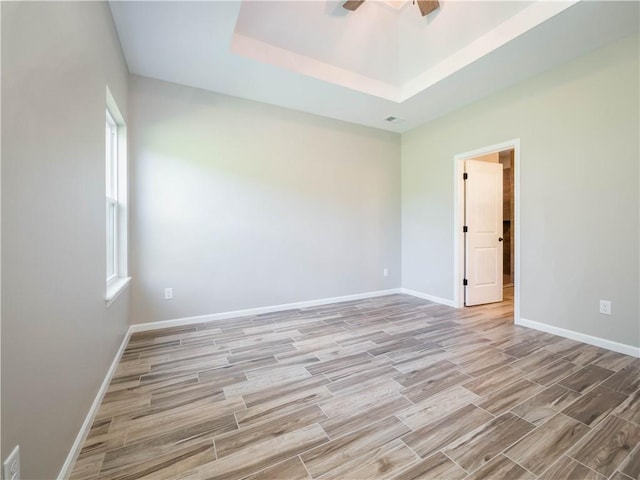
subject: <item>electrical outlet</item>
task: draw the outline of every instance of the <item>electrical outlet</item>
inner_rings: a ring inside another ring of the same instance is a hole
[[[384,268],[383,271],[383,275],[384,277],[388,277],[389,273],[389,272],[388,268]]]
[[[165,288],[164,292],[164,296],[165,300],[168,300],[173,299],[173,289],[171,288]]]
[[[599,310],[601,314],[610,315],[611,315],[612,311],[612,306],[611,301],[604,300],[600,300],[600,308]]]
[[[3,478],[6,480],[20,480],[20,457],[19,446],[16,446],[9,456],[5,460],[3,464]]]

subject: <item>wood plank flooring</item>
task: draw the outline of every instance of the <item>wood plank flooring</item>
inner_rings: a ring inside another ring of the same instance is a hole
[[[75,465],[72,480],[121,479],[194,480],[217,479],[450,479],[587,479],[640,480],[640,359],[513,325],[511,302],[457,310],[405,295],[392,295],[378,298],[133,334]]]

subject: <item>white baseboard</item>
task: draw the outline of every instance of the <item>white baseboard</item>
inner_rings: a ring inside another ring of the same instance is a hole
[[[299,302],[270,306],[253,308],[219,313],[168,320],[130,325],[130,333],[196,324],[208,322],[262,314],[295,309],[307,308],[335,303],[371,298],[401,293],[401,289],[397,288],[350,295]]]
[[[406,294],[437,303],[456,308],[454,302],[455,301],[431,295],[413,290],[404,288],[400,288],[400,293]]]
[[[563,337],[610,350],[620,353],[640,358],[640,347],[636,347],[608,340],[579,332],[558,327],[522,318],[513,322],[517,325],[526,327]]]
[[[80,452],[93,423],[96,414],[118,365],[129,339],[131,332],[130,326],[112,362],[98,391],[75,440],[58,476],[58,480],[68,479],[75,462]]]

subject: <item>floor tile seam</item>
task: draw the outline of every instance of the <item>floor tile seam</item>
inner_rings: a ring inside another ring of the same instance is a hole
[[[403,468],[402,467],[401,472],[406,470],[411,467],[419,463],[423,460],[421,456],[403,440],[401,435],[401,437],[397,437],[396,439],[392,440],[393,441],[397,440],[399,442],[400,446],[404,446],[405,447],[414,455],[415,459],[411,462],[408,464],[407,468]],[[396,472],[396,473],[400,473],[400,472]]]
[[[485,411],[487,413],[492,417],[485,422],[472,429],[460,434],[454,438],[450,440],[447,444],[440,446],[440,450],[445,455],[445,449],[449,449],[452,445],[456,445],[462,439],[466,437],[470,437],[464,442],[466,443],[475,440],[485,427],[496,419],[499,418]],[[478,409],[477,405],[475,405]],[[466,469],[463,470],[467,471]]]
[[[402,388],[406,390],[422,383],[430,381],[430,378],[424,379],[415,383],[406,386],[400,383],[396,378],[403,376],[411,375],[411,374],[415,372],[410,372],[412,371],[404,373],[400,372],[397,374],[393,374],[395,375],[389,378],[402,386]]]
[[[467,471],[466,469],[451,457],[445,453],[444,448],[445,450],[445,447],[441,447],[438,451],[429,456],[432,456],[436,454],[436,453],[440,453],[450,460],[453,464],[457,466],[469,476],[472,472]]]
[[[446,390],[454,386],[460,386],[464,382],[468,382],[472,381],[476,378],[472,376],[457,368],[453,368],[455,369],[445,371],[434,375],[434,377],[441,379],[439,380],[445,379],[456,372],[470,378],[463,379],[459,382],[455,384],[451,385],[445,389]],[[432,378],[424,379],[409,386],[405,387],[393,378],[390,379],[395,381],[405,390],[413,388],[420,385],[425,384],[432,381]],[[440,390],[435,394],[442,392],[444,390]]]
[[[481,410],[491,416],[492,418],[480,426],[483,426],[493,420],[499,417],[501,415],[498,415],[494,414],[480,406],[476,403],[477,401],[473,402],[470,402],[470,404]]]
[[[587,428],[588,430],[576,443],[580,441],[588,434],[595,429],[596,425],[597,426],[608,417],[612,414],[608,414],[603,417],[601,421],[594,425],[588,425],[581,421],[565,413],[564,414],[564,409],[558,412],[553,416],[562,415],[574,421]]]
[[[530,422],[529,422],[514,414],[517,417],[534,427],[534,428],[530,430],[523,435],[516,439],[510,444],[509,444],[499,452],[495,454],[492,458],[492,460],[501,454],[505,454],[505,452],[516,444],[525,437],[532,433],[536,428],[536,426]],[[500,417],[495,417],[498,418]]]
[[[503,354],[515,358],[509,364],[515,363],[520,360],[524,359],[530,355],[534,354],[540,350],[545,347],[540,347],[530,352],[525,355],[520,356],[514,355],[510,355],[504,351],[509,350],[517,347],[513,346],[515,347],[502,348],[504,347],[493,347],[495,348],[500,352]]]
[[[624,480],[634,480],[633,478],[629,476],[617,469],[608,477],[606,477],[610,480],[618,473],[621,477]]]
[[[102,464],[103,466],[105,456],[107,452],[102,452],[100,455],[100,459],[98,468],[96,473],[88,477],[82,477],[78,480],[91,480],[96,479],[99,477],[100,473],[102,470]],[[74,464],[74,468],[75,470],[75,466]],[[77,458],[76,461],[77,463]]]
[[[345,463],[336,466],[330,469],[316,477],[315,478],[321,478],[342,467],[346,465],[357,467],[362,465],[358,465],[358,460],[369,455],[370,451],[366,451],[346,460]],[[391,444],[397,440],[402,445],[398,445],[396,448],[403,446],[405,442],[401,442],[400,437],[396,437],[381,445],[373,450],[380,450],[385,447]],[[307,469],[311,478],[313,478],[310,473]],[[366,466],[366,463],[361,466]],[[368,462],[371,464],[375,462]],[[306,466],[303,460],[303,464]],[[342,437],[337,437],[338,439]],[[412,451],[412,453],[416,453]]]
[[[535,479],[539,476],[535,474],[535,473],[523,465],[518,461],[508,455],[505,449],[501,454],[514,463],[522,468],[526,471],[532,474]],[[525,437],[521,437],[521,439]],[[529,434],[525,435],[526,436]]]
[[[125,375],[121,376],[117,376],[119,377],[114,376],[111,380],[110,379],[109,386],[113,385],[117,385],[119,383],[124,383],[122,382],[118,382],[119,379],[125,378],[129,375]],[[140,382],[143,375],[148,375],[146,374],[137,375],[137,379],[139,383]],[[133,381],[135,380],[130,380]]]
[[[572,416],[567,413],[563,411],[570,407],[571,406],[567,406],[566,408],[559,412],[583,425],[593,430],[610,416],[611,416],[611,412],[610,412],[604,416],[596,423],[591,425],[587,424],[581,420]],[[579,397],[576,401],[581,399]]]
[[[623,395],[628,398],[635,394],[640,388],[628,394],[622,391],[614,389],[603,384],[611,377],[607,377],[609,378],[602,380],[604,381],[600,384],[596,386],[603,388],[604,388],[612,392],[617,393]]]
[[[472,402],[471,404],[490,415],[492,418],[477,427],[454,439],[446,445],[442,446],[440,450],[443,454],[450,458],[445,452],[444,450],[457,442],[460,438],[468,435],[472,435],[470,439],[476,438],[476,434],[481,432],[480,431],[488,424],[506,413],[511,413],[509,412],[505,412],[500,415],[494,415]],[[526,436],[530,434],[535,428],[535,425],[523,419],[522,420],[534,427],[533,429],[517,439],[492,457],[492,459],[502,454]],[[471,474],[484,465],[480,465],[479,467],[470,472],[463,468],[464,471]],[[456,464],[459,464],[452,459]],[[514,414],[514,416],[521,417]]]
[[[552,361],[542,365],[532,370],[525,370],[519,367],[512,365],[519,361],[527,358],[527,355],[509,364],[508,365],[522,373],[523,378],[526,378],[527,375],[532,375],[546,368],[562,359],[563,358],[558,358]]]
[[[155,370],[141,375],[158,374],[165,374],[176,373],[178,376],[184,372],[188,372],[193,371],[197,372],[201,371],[205,371],[207,369],[190,368],[188,367],[192,367],[205,366],[196,362],[192,365],[187,364],[177,367],[159,370]],[[218,365],[216,367],[234,366],[234,364],[229,363],[228,358],[224,356],[219,357],[224,358],[227,363]],[[173,372],[173,370],[178,370],[177,372]],[[214,360],[210,361],[214,363]],[[181,370],[182,367],[185,370]]]
[[[309,479],[313,479],[314,478],[308,468],[304,461],[302,459],[302,455],[300,452],[299,454],[290,458],[298,458],[301,463],[307,474]]]
[[[566,388],[572,391],[581,395],[584,395],[591,392],[596,388],[601,385],[598,384],[600,383],[592,384],[591,384],[583,390],[579,391],[574,389],[575,388],[559,383],[569,377],[565,377],[565,378],[554,383],[553,385],[557,384]],[[576,373],[578,372],[573,372]]]
[[[568,456],[578,461],[578,460],[573,457],[572,454],[581,449],[587,441],[587,437],[593,433],[599,425],[600,425],[612,415],[608,414],[601,419],[601,421],[596,424],[591,426],[587,425],[583,422],[568,415],[568,416],[582,425],[586,426],[590,430],[573,444],[564,454]]]
[[[405,472],[418,465],[423,459],[416,454],[412,449],[402,442],[402,446],[408,448],[413,453],[416,458],[405,465],[400,465],[399,470],[397,469],[391,472],[393,475],[392,477],[386,476],[380,480],[400,480],[404,477],[400,476]],[[345,479],[348,480],[365,480],[363,479]]]
[[[398,412],[396,412],[388,416],[392,416],[408,429],[409,431],[397,438],[401,440],[401,436],[402,437],[414,431],[410,426],[405,423],[402,419],[397,416],[398,414]],[[387,417],[386,417],[384,418],[389,418]]]
[[[534,385],[538,387],[538,389],[532,394],[524,399],[520,402],[516,404],[512,407],[501,413],[504,413],[510,411],[531,400],[546,390],[551,387],[545,387],[538,384],[527,379],[525,379]],[[524,419],[522,420],[529,421],[522,417],[520,417]]]
[[[274,422],[278,420],[282,420],[282,417],[292,415],[302,410],[316,406],[320,409],[322,413],[326,418],[310,424],[297,428],[296,430],[300,428],[305,428],[312,425],[316,423],[320,424],[320,421],[326,420],[330,418],[324,411],[317,402],[315,402],[310,404],[301,406],[293,411],[277,417],[264,419],[242,426],[240,424],[235,416],[237,412],[234,412],[234,417],[236,418],[237,428],[234,432],[243,433],[250,428],[263,426],[271,422]],[[217,436],[218,437],[232,432],[224,432]],[[245,410],[247,409],[238,411],[239,412],[247,411]]]
[[[180,343],[179,344],[181,347],[190,345],[189,344],[184,342],[189,340],[196,339],[201,340],[204,342],[211,342],[209,343],[205,343],[200,346],[205,346],[209,345],[212,346],[216,346],[215,342],[215,338],[207,338],[210,336],[206,335],[202,335],[204,336],[187,337],[189,336],[181,336],[179,339]],[[211,337],[215,337],[215,334],[212,334]]]
[[[465,387],[465,384],[469,384],[477,381],[488,375],[494,375],[495,373],[481,376],[483,377],[473,378],[464,384],[460,384],[461,387],[479,397],[484,398],[493,393],[509,386],[514,383],[521,379],[519,377],[503,386],[498,388],[492,389],[487,393],[483,394],[477,393],[472,390],[468,387]],[[533,383],[539,384],[535,382],[531,382]]]
[[[327,418],[327,419],[331,419],[332,418],[322,406],[319,401],[313,404],[318,406],[318,407],[321,411]],[[326,430],[325,433],[326,435]],[[328,389],[327,390],[328,392]],[[328,437],[328,434],[327,435]]]
[[[312,450],[320,446],[325,445],[331,442],[331,439],[322,427],[319,422],[316,422],[316,423],[308,425],[307,427],[312,427],[310,426],[316,425],[320,428],[325,435],[326,438],[323,442],[316,445],[311,446],[302,451],[298,452],[297,456],[300,456],[302,462],[302,456],[303,454]],[[304,465],[304,460],[303,463]]]
[[[640,455],[640,442],[639,442],[633,448],[629,450],[627,455],[619,464],[614,472],[615,474],[615,471],[619,471],[620,467],[626,462],[628,458],[632,456],[637,450],[637,454]],[[630,476],[625,473],[621,471],[624,475]]]
[[[590,361],[589,361],[585,364],[580,364],[566,358],[574,354],[576,352],[570,352],[565,355],[564,355],[560,358],[563,359],[575,364],[583,368],[588,366],[590,365],[599,358],[599,357]],[[580,345],[579,349],[585,346],[590,346],[587,344],[585,344],[581,342],[577,342],[581,344]]]
[[[229,364],[223,365],[213,368],[204,370],[198,370],[193,373],[211,372],[215,370],[218,370],[225,367],[234,367],[240,364]],[[247,372],[260,369],[271,365],[264,365],[260,366],[255,366],[240,370],[238,373],[246,374]],[[277,362],[277,360],[274,355],[267,355],[264,357],[259,357],[254,360],[264,359],[262,358],[267,359],[271,357]]]
[[[215,459],[214,461],[216,461],[219,459],[217,451],[216,443],[215,439],[215,435],[212,439],[212,443],[214,451],[214,455]]]
[[[238,421],[236,415],[236,421],[238,425],[238,431],[246,430],[251,427],[258,426],[277,419],[282,418],[279,417],[263,419],[246,424],[241,426],[240,422]],[[316,405],[316,402],[311,404],[302,406],[298,409],[293,412],[287,413],[283,416],[289,415],[302,409]],[[234,416],[238,413],[247,412],[249,409],[245,407],[244,409],[237,410],[233,412]],[[244,405],[244,399],[242,399],[243,403]]]
[[[317,426],[321,429],[325,437],[324,441],[318,444],[314,444],[299,452],[295,455],[274,464],[268,464],[265,468],[254,471],[248,475],[261,471],[274,465],[276,465],[296,456],[300,456],[313,449],[331,442],[330,438],[319,422],[315,422],[300,428],[307,428]],[[247,448],[255,448],[260,447],[278,437],[274,437],[272,438],[266,438],[256,443],[251,444],[235,450],[226,455],[219,457],[217,455],[217,449],[216,452],[217,460],[221,460],[229,457],[233,455],[237,455]],[[283,435],[288,435],[296,432],[297,429],[286,433]],[[216,437],[212,438],[215,444]]]
[[[411,447],[404,439],[403,437],[407,435],[406,434],[398,438],[400,441],[405,446],[416,456],[417,460],[416,462],[411,464],[412,465],[419,463],[425,459],[419,455],[416,451],[416,450]],[[406,468],[402,471],[407,470]]]
[[[490,370],[477,376],[467,372],[473,369],[475,363],[480,362],[484,360],[483,358],[478,358],[464,365],[459,363],[454,360],[451,360],[456,366],[458,370],[467,375],[468,375],[474,379],[479,378],[489,373],[493,370],[503,367],[510,364],[502,365],[498,365],[497,367]]]
[[[540,385],[530,380],[522,378],[518,378],[500,388],[492,391],[487,394],[483,395],[478,395],[482,398],[488,400],[489,395],[496,393],[502,390],[506,389],[514,384],[519,381],[524,380],[528,381],[534,385],[543,388],[539,388],[536,392],[523,400],[511,408],[514,408],[530,400],[540,393],[546,389],[546,387]],[[464,385],[459,385],[474,394],[476,393],[464,387]],[[504,411],[508,411],[508,409]]]
[[[330,435],[321,423],[317,421],[317,423],[323,430],[328,438],[332,441],[338,440],[344,437],[361,431],[369,427],[372,424],[368,424],[356,429],[351,429],[347,431],[334,436]],[[395,413],[391,413],[381,418],[377,418],[373,423],[378,423],[383,421],[393,416],[400,422],[408,428],[410,428],[403,423],[399,418],[395,417]],[[323,421],[332,419],[327,414],[327,419],[323,420]]]
[[[350,373],[346,375],[333,378],[328,377],[331,383],[339,383],[340,381],[344,381],[357,376],[366,374],[371,372],[369,371],[378,367],[383,367],[388,366],[392,368],[394,367],[392,365],[388,365],[384,363],[380,363],[378,364],[374,364],[370,366],[363,367],[363,370],[355,371]],[[395,368],[393,369],[398,371]]]
[[[325,385],[320,385],[318,388],[325,390],[325,392],[329,394],[332,399],[333,397],[333,399],[337,398],[335,394],[330,390],[327,387],[328,384],[323,384]],[[316,402],[317,403],[319,407],[320,405],[320,401]]]
[[[411,405],[407,406],[408,407],[402,410],[402,411],[406,410],[413,407],[413,406],[417,405],[417,403],[408,398],[405,394],[399,391],[398,390],[397,394],[411,403]],[[396,414],[399,413],[401,412],[396,412]],[[411,430],[414,431],[414,429]]]
[[[236,427],[235,431],[234,429],[233,431],[238,432],[242,429],[241,428],[236,415],[236,411],[232,412],[232,413]],[[216,438],[215,434],[214,436],[214,440]]]
[[[546,424],[550,419],[557,415],[558,412],[557,412],[549,418],[539,425],[537,425],[527,420],[523,417],[517,413],[513,412],[513,409],[509,409],[502,413],[502,414],[506,413],[510,413],[519,418],[534,426],[534,429],[529,432],[521,438],[521,439],[529,435],[539,428]],[[516,407],[512,407],[517,408],[517,404]]]
[[[391,377],[387,380],[394,382],[399,388],[397,392],[398,393],[404,396],[405,395],[401,393],[402,390],[406,390],[405,389],[400,383],[396,381]],[[411,400],[407,398],[410,402]],[[411,402],[414,403],[416,402]]]
[[[320,422],[316,422],[315,424],[319,426],[322,430],[325,436],[327,437],[328,441],[324,443],[329,443],[334,441],[348,434],[354,433],[355,432],[351,431],[336,437],[332,437],[322,425]],[[362,427],[365,428],[367,427]]]
[[[638,441],[638,443],[631,448],[618,464],[615,470],[618,470],[619,467],[624,464],[627,459],[634,453],[636,449],[639,449],[639,455],[640,453],[640,441]],[[633,422],[630,422],[627,420],[617,416],[610,413],[604,418],[610,417],[614,417],[619,420],[623,421],[627,423],[631,423],[632,427],[637,425]],[[598,423],[602,423],[603,420]],[[616,472],[614,470],[614,472],[612,474]]]
[[[619,413],[613,413],[613,411],[608,414],[608,416],[614,417],[620,420],[630,423],[634,426],[640,428],[640,421],[638,422],[621,417]],[[621,404],[613,410],[615,411]]]
[[[526,374],[522,377],[538,385],[540,385],[546,389],[551,387],[557,384],[561,381],[567,377],[564,377],[561,379],[550,384],[546,385],[531,379],[530,377],[534,372]],[[567,387],[562,386],[566,389]]]
[[[448,391],[459,387],[464,389],[466,391],[473,395],[474,395],[478,398],[471,402],[469,403],[479,402],[479,401],[484,399],[486,395],[480,395],[474,392],[462,384],[458,384],[452,386],[447,389],[442,391],[443,392],[438,392],[438,394],[443,393]],[[482,409],[485,411],[487,410]],[[488,410],[487,413],[489,413]],[[477,407],[480,408],[482,407]]]
[[[184,428],[192,428],[202,422],[194,422],[192,423],[183,421],[172,428],[163,430],[151,435],[141,437],[131,442],[127,441],[129,436],[131,427],[124,428],[123,441],[122,447],[126,447],[140,443],[144,443],[157,437],[173,433]],[[210,421],[229,416],[229,414],[211,418]],[[177,441],[179,443],[190,439],[188,438],[184,438]],[[217,436],[213,433],[211,437],[212,440]],[[236,420],[236,432],[238,429],[238,425]],[[235,413],[233,417],[235,422]]]
[[[568,452],[564,454],[573,460],[577,463],[583,466],[603,478],[608,478],[608,476],[603,475],[574,457],[572,456],[571,456]],[[622,462],[620,462],[616,467],[612,473],[615,473],[615,471]]]
[[[125,428],[124,430],[122,447],[124,447],[130,445],[127,440],[129,433],[130,428]],[[134,444],[135,444],[135,442],[131,443]]]
[[[592,428],[596,426],[606,419],[608,416],[612,415],[613,410],[617,409],[625,400],[624,400],[617,405],[599,421],[595,424],[589,425],[574,417],[564,412],[570,408],[579,401],[584,399],[586,395],[592,392],[594,390],[590,390],[582,394],[579,394],[579,396],[557,413],[561,413],[568,417],[573,419],[586,426]],[[578,393],[573,390],[569,389],[572,393]]]

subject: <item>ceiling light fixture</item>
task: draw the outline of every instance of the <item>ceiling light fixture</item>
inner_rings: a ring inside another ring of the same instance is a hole
[[[423,17],[431,13],[439,8],[439,0],[413,0],[413,4],[417,4]],[[344,8],[350,11],[354,11],[358,9],[366,0],[348,0],[343,4],[343,8]],[[388,4],[394,8],[398,9],[402,7],[402,0],[391,0],[386,2]]]

